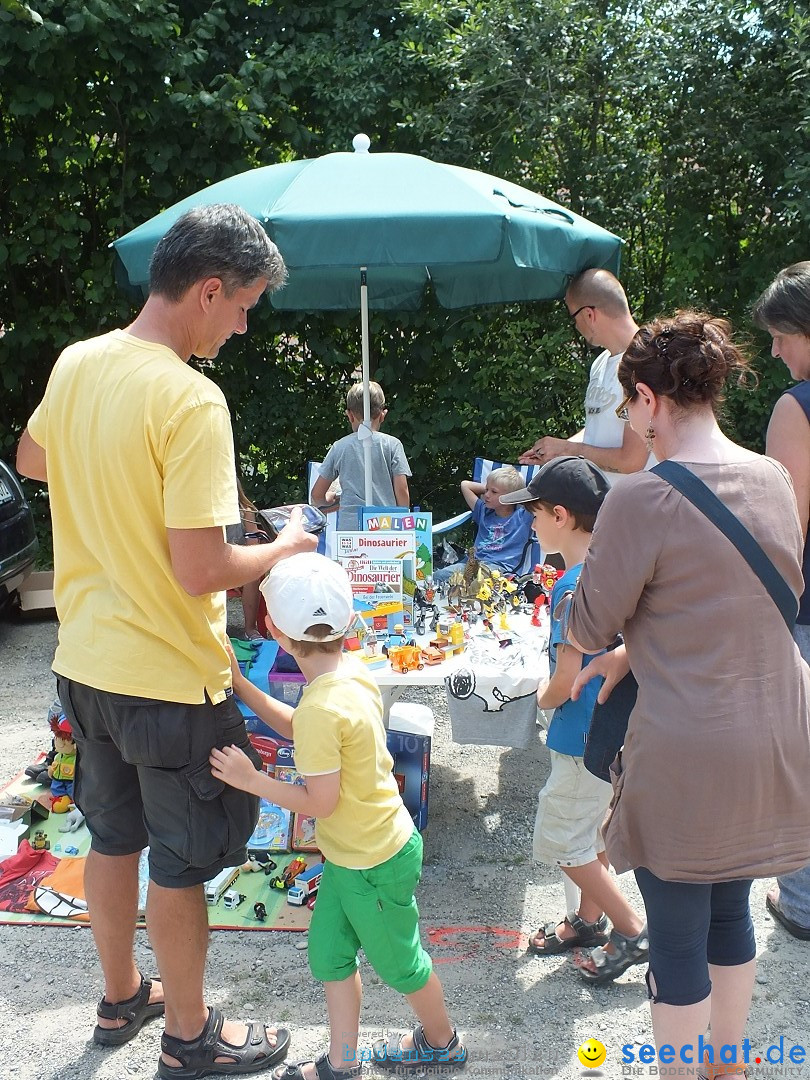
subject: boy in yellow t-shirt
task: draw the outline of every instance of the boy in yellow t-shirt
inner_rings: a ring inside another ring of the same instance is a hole
[[[282,647],[294,656],[308,683],[295,710],[263,693],[243,677],[232,660],[234,689],[249,708],[281,734],[294,738],[296,768],[306,780],[303,786],[284,784],[257,771],[248,757],[235,746],[212,750],[210,761],[215,778],[316,820],[316,839],[326,862],[309,933],[308,963],[315,978],[324,983],[330,1026],[330,1048],[316,1059],[275,1070],[277,1080],[347,1080],[360,1074],[357,1046],[362,992],[357,957],[360,947],[379,977],[406,996],[420,1022],[412,1033],[374,1042],[371,1060],[379,1069],[421,1071],[426,1067],[462,1068],[467,1054],[447,1014],[442,987],[421,944],[414,890],[421,876],[422,840],[401,800],[386,745],[380,693],[367,671],[354,659],[342,655],[343,638],[353,618],[353,598],[345,570],[319,554],[295,555],[278,563],[261,585],[268,609],[267,627]]]

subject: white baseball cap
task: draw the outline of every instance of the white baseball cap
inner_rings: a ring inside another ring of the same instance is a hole
[[[344,635],[354,618],[353,597],[348,577],[344,569],[335,562],[316,552],[295,554],[278,562],[271,570],[260,586],[270,617],[279,630],[295,641],[332,641]],[[306,631],[313,625],[328,625],[333,632],[324,637],[311,636]]]

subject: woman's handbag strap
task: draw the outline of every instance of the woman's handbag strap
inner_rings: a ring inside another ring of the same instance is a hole
[[[778,608],[791,634],[798,614],[798,601],[789,586],[760,545],[748,530],[708,486],[693,473],[678,462],[666,460],[650,470],[665,479],[699,509],[734,545],[758,577]]]

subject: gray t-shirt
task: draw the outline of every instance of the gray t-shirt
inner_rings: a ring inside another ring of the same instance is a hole
[[[365,470],[363,445],[355,432],[337,441],[332,445],[319,469],[319,474],[330,483],[339,478],[341,493],[340,499],[341,509],[365,505]],[[375,431],[371,435],[372,505],[385,506],[395,506],[396,502],[393,485],[393,477],[399,475],[411,476],[411,472],[401,441],[383,432]]]

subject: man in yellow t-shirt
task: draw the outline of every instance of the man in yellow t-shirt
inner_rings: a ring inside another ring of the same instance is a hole
[[[164,1013],[175,1053],[162,1052],[159,1075],[206,1075],[225,1063],[230,1073],[268,1068],[287,1054],[289,1032],[228,1021],[204,1004],[203,985],[208,923],[202,883],[243,858],[244,846],[255,824],[257,803],[213,780],[207,760],[212,747],[236,742],[251,752],[242,718],[233,701],[227,651],[224,592],[260,577],[283,557],[315,548],[297,516],[272,545],[237,547],[225,542],[224,526],[239,521],[231,424],[223,394],[211,381],[187,365],[191,356],[213,359],[230,336],[247,330],[247,313],[266,291],[283,283],[284,261],[257,221],[234,206],[214,205],[193,210],[179,218],[157,245],[150,268],[150,295],[131,326],[67,347],[56,362],[45,392],[20,441],[16,464],[22,474],[48,483],[53,524],[56,604],[61,626],[54,664],[62,704],[79,749],[74,793],[92,836],[84,879],[91,923],[106,982],[93,1039],[102,1046],[120,1045],[136,1035],[144,1021]],[[147,921],[162,980],[143,979],[134,963],[138,854],[148,844],[151,852]]]
[[[214,777],[316,820],[316,840],[325,861],[309,935],[308,954],[311,973],[324,984],[330,1023],[330,1048],[315,1060],[287,1067],[286,1080],[358,1080],[361,1071],[357,1051],[362,991],[357,958],[360,947],[380,978],[405,996],[420,1021],[411,1033],[373,1043],[373,1065],[382,1069],[421,1072],[440,1062],[461,1069],[467,1053],[448,1017],[442,987],[421,944],[415,890],[421,876],[422,842],[399,793],[386,743],[379,689],[357,660],[342,657],[343,638],[354,617],[351,587],[344,569],[318,554],[298,554],[275,566],[261,586],[268,608],[268,626],[279,645],[294,657],[308,683],[295,710],[257,689],[233,667],[234,689],[257,716],[294,741],[295,764],[306,783],[293,786],[260,773],[238,746],[215,748],[210,757]]]

